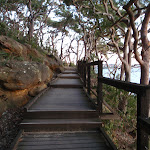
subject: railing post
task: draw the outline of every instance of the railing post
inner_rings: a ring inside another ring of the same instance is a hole
[[[86,61],[83,61],[83,80],[84,84],[83,82],[85,88],[86,86]]]
[[[88,78],[87,83],[87,91],[90,96],[91,84],[90,81],[91,83],[90,79],[91,81],[91,76],[90,71],[91,73],[90,64],[88,64],[87,67]]]
[[[79,60],[78,59],[77,64],[77,70],[80,75],[79,65],[80,65]]]
[[[81,61],[81,69],[80,67],[81,71],[81,78],[83,81],[83,68],[82,70],[83,66],[83,61]]]
[[[102,61],[99,61],[98,66],[98,79],[97,92],[97,98],[98,110],[101,115],[102,111],[102,107],[103,97],[102,88],[102,84],[99,79],[99,77],[102,77],[102,69],[103,71]]]
[[[81,61],[79,61],[79,73],[81,77]]]
[[[148,90],[142,91],[142,92],[137,94],[137,150],[148,150],[150,148],[149,145],[149,141],[148,134],[146,132],[145,127],[144,129],[140,120],[140,118],[147,119],[150,117],[150,89],[146,89]]]

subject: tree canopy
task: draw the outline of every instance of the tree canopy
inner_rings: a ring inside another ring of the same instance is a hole
[[[126,77],[125,80],[130,82],[131,64],[131,57],[134,57],[141,66],[141,84],[149,84],[149,62],[150,52],[149,48],[150,44],[148,37],[149,31],[149,23],[150,17],[149,13],[150,1],[148,0],[81,0],[29,0],[28,1],[22,0],[6,0],[8,1],[1,0],[0,12],[1,16],[0,25],[0,34],[8,35],[18,40],[30,43],[36,46],[38,45],[50,52],[55,51],[59,42],[60,48],[60,57],[64,60],[68,58],[70,59],[70,54],[74,54],[77,55],[77,60],[82,58],[89,61],[97,59],[102,60],[107,57],[108,52],[116,53],[118,56],[122,64],[121,68],[122,68],[120,79],[123,79],[124,73]],[[68,37],[70,43],[64,44]],[[76,40],[77,44],[73,44]]]

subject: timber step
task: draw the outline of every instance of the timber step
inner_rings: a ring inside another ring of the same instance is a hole
[[[58,76],[59,78],[70,79],[79,79],[81,77],[75,76]]]
[[[25,119],[21,124],[21,128],[25,130],[23,131],[66,131],[83,130],[97,130],[99,129],[101,125],[101,121],[99,119],[95,118],[93,119]]]
[[[58,76],[59,78],[70,79],[79,79],[80,77],[78,75],[74,74],[75,75],[69,74],[63,74]]]
[[[75,67],[65,67],[65,70],[77,71],[77,68]]]
[[[19,141],[18,145],[15,145],[15,150],[111,150],[111,148],[107,144],[104,137],[101,132],[91,131],[66,131],[62,132],[23,132],[19,138],[18,141]]]
[[[63,74],[79,74],[75,71],[71,71],[70,69],[70,71],[65,71],[61,73]]]
[[[59,88],[83,88],[83,86],[82,82],[78,79],[68,79],[58,78],[56,81],[51,83],[50,86],[56,88],[56,87]]]
[[[66,84],[51,84],[50,87],[55,88],[83,88],[83,85],[78,84],[80,85],[75,85],[71,84],[73,85],[69,84],[68,85]]]
[[[86,111],[85,110],[81,111],[50,111],[34,110],[28,110],[28,111],[24,113],[24,118],[27,119],[59,119],[57,118],[64,119],[62,118],[66,119],[85,118],[94,118],[98,117],[98,114],[96,110],[92,110]]]

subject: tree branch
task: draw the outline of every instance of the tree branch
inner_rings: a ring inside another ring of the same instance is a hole
[[[117,12],[118,16],[122,17],[122,16],[118,8],[115,7],[112,0],[109,0],[111,7],[111,8]]]
[[[112,30],[112,36],[111,34],[112,41],[117,50],[118,55],[121,61],[125,64],[127,63],[121,56],[119,47],[117,43],[115,42],[114,37],[114,28],[112,28],[113,32]]]
[[[141,33],[141,38],[143,45],[143,51],[147,51],[145,50],[149,49],[150,45],[150,41],[149,41],[147,36],[148,32],[148,26],[150,19],[150,10],[149,12],[150,8],[150,4],[149,3],[147,10],[145,14],[145,17],[142,24]]]
[[[130,1],[129,2],[129,3],[123,7],[126,11],[129,16],[130,20],[130,23],[133,30],[133,36],[135,41],[134,42],[134,52],[136,60],[141,64],[143,64],[144,63],[140,57],[140,56],[138,52],[137,45],[138,47],[138,30],[136,29],[135,22],[134,24],[135,18],[133,12],[131,9],[131,5],[138,0],[132,0]]]

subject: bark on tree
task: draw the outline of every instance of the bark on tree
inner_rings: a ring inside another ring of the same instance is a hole
[[[61,50],[60,59],[64,58],[63,57],[63,47],[64,37],[64,33],[62,31],[61,42]]]
[[[149,70],[150,54],[150,41],[148,39],[148,26],[150,19],[150,4],[149,4],[146,11],[144,20],[142,24],[141,32],[142,48],[142,57],[143,63],[141,65],[141,84],[145,84],[148,85],[149,83]]]
[[[78,62],[79,58],[79,46],[80,40],[77,40],[77,55],[76,64]]]
[[[138,31],[135,24],[135,17],[136,19],[139,15],[139,11],[138,14],[134,16],[134,14],[132,10],[131,9],[131,5],[132,7],[133,3],[137,4],[137,0],[132,0],[134,1],[130,1],[126,6],[125,4],[124,8],[127,12],[129,16],[131,26],[133,31],[134,43],[134,47],[133,47],[136,60],[138,61],[141,67],[141,79],[140,83],[146,85],[150,84],[149,83],[149,68],[150,52],[150,43],[148,39],[148,24],[150,20],[150,3],[148,6],[145,15],[142,25],[141,32],[142,48],[142,53],[141,51],[142,60],[138,52],[138,47],[137,49],[139,39],[138,38],[139,36]]]

